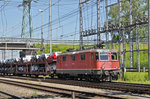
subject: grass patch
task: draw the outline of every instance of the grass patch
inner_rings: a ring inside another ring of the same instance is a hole
[[[53,43],[52,47],[52,49],[53,47],[52,52],[66,52],[67,49],[71,48],[75,49],[79,49],[81,47],[78,45],[74,45],[60,44],[56,44],[54,45]],[[46,44],[44,48],[44,53],[50,53],[50,44]],[[34,47],[37,48],[41,48],[41,44],[35,44]],[[39,51],[38,49],[37,54],[39,54],[40,56],[41,52],[40,49]]]
[[[125,72],[124,75],[124,80],[120,80],[122,79],[117,80],[117,82],[121,82],[132,83],[145,84],[150,84],[150,81],[148,79],[148,72]]]
[[[34,91],[32,95],[34,96],[38,96],[38,95],[37,91]]]

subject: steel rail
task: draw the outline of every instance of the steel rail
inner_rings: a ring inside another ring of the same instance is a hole
[[[91,82],[83,81],[71,80],[67,80],[63,79],[65,80],[60,79],[62,80],[58,79],[49,79],[37,78],[39,79],[35,78],[22,78],[18,77],[20,78],[13,78],[16,79],[28,80],[26,79],[33,81],[39,81],[39,80],[43,82],[55,83],[59,84],[63,84],[77,86],[92,88],[100,89],[115,90],[124,92],[128,92],[142,94],[149,94],[150,96],[150,85],[146,84],[137,84],[129,83],[113,82]]]
[[[14,95],[6,92],[0,91],[0,93],[5,95],[9,96],[14,99],[24,99],[19,96]]]
[[[58,94],[63,94],[63,95],[65,94],[66,96],[70,96],[74,97],[72,96],[73,94],[71,93],[75,93],[74,96],[76,93],[76,97],[84,99],[89,99],[92,97],[88,97],[88,95],[101,97],[105,97],[113,99],[126,99],[122,97],[120,97],[109,95],[101,94],[97,93],[87,92],[78,90],[78,91],[73,89],[69,89],[59,88],[53,87],[42,85],[40,85],[28,83],[16,81],[8,80],[1,79],[0,82],[1,83],[9,84],[22,87],[33,89],[41,91],[42,91]]]

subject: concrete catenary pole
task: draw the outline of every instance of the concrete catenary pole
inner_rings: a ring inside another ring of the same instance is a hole
[[[32,22],[31,9],[31,1],[33,0],[29,0],[28,9],[29,7],[29,26],[30,38],[32,38]]]
[[[122,34],[121,31],[122,33],[121,27],[122,29],[122,23],[121,25],[122,19],[122,12],[121,14],[122,10],[121,12],[122,8],[121,0],[118,0],[118,9],[119,23],[119,29],[118,33],[119,37],[119,61],[121,61],[121,57],[120,59],[121,53],[121,46]],[[123,71],[122,76],[123,81],[124,79],[124,71],[126,71],[124,67],[122,67]],[[121,65],[124,66],[123,64]],[[123,60],[123,56],[122,59]],[[121,62],[123,63],[123,61]]]
[[[50,32],[49,30],[50,34],[50,53],[52,53],[52,20],[51,11],[52,13],[51,8],[51,0],[49,0],[49,26]]]
[[[101,39],[100,34],[100,0],[97,0],[97,45],[99,45]]]
[[[133,51],[133,42],[132,37],[133,39],[133,33],[131,27],[130,30],[130,36],[129,34],[130,38],[129,36],[130,49],[130,67],[133,67],[134,65]],[[129,0],[130,8],[130,25],[132,25],[132,0]]]
[[[136,55],[137,65],[137,69],[139,73],[140,71],[140,59],[139,46],[139,37],[138,26],[136,24]]]
[[[125,30],[121,31],[123,32],[123,66],[126,73],[126,37]]]
[[[106,14],[106,35],[105,33],[106,37],[106,48],[109,49],[108,38],[108,0],[105,0],[105,4]]]
[[[82,12],[82,0],[79,0],[80,10],[80,48],[82,51],[83,47],[83,35],[82,37],[83,29],[83,25]]]
[[[26,5],[27,4],[23,3],[23,11],[22,24],[22,29],[21,38],[24,38],[25,34],[25,27],[26,23],[25,19],[26,13],[25,14],[26,10]]]
[[[43,10],[39,9],[39,12],[41,12],[41,52],[43,55],[44,46],[43,41],[44,43],[43,34]]]
[[[148,0],[148,59],[149,67],[149,71],[148,76],[149,74],[149,81],[150,79],[150,0]]]
[[[121,38],[120,40],[121,34],[121,19],[122,21],[121,14],[121,4],[120,0],[118,0],[118,10],[119,22],[119,29],[118,33],[119,37],[119,61],[121,61],[121,57],[120,59],[121,53]]]

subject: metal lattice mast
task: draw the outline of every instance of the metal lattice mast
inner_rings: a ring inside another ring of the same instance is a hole
[[[26,27],[26,20],[27,16],[29,19],[29,29],[30,39],[32,36],[32,22],[31,9],[31,4],[32,0],[23,0],[23,5],[22,3],[23,7],[23,11],[22,24],[22,28],[21,37],[24,38],[25,37]]]
[[[26,1],[23,1],[23,12],[22,23],[22,28],[21,37],[24,38],[25,34],[25,28],[26,20],[25,22],[26,14],[26,5],[27,7],[26,3],[24,3]]]

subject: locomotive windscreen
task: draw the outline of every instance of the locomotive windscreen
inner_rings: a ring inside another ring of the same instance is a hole
[[[108,52],[100,52],[100,60],[108,60]]]

